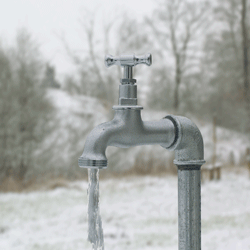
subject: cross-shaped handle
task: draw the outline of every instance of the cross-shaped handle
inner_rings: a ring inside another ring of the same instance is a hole
[[[148,54],[140,56],[135,56],[134,54],[130,55],[122,55],[118,56],[106,55],[105,58],[105,65],[108,67],[115,65],[124,66],[124,67],[128,66],[132,67],[137,65],[138,64],[145,64],[149,66],[152,64],[152,57],[150,53],[148,53]]]

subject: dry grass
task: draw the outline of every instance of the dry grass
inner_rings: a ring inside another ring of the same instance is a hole
[[[53,190],[57,188],[67,188],[69,187],[69,183],[66,179],[60,178],[58,178],[53,180],[47,181],[49,182],[45,185],[45,189],[48,190]]]
[[[11,176],[4,179],[0,184],[0,192],[18,192],[16,193],[23,192],[29,192],[39,190],[53,190],[57,188],[62,188],[60,187],[68,188],[68,184],[69,182],[67,179],[60,177],[52,179],[52,178],[45,180],[45,179],[37,181],[35,179],[31,181],[25,183]]]
[[[100,179],[119,178],[131,176],[143,176],[147,175],[156,176],[175,175],[177,174],[177,170],[176,166],[172,163],[174,159],[170,159],[167,163],[163,160],[155,159],[152,155],[148,158],[142,157],[144,155],[139,154],[137,158],[133,167],[127,171],[123,171],[115,172],[108,169],[102,170],[100,172]],[[53,190],[57,188],[72,188],[71,181],[64,177],[53,177],[51,176],[38,181],[34,179],[28,183],[24,183],[21,181],[12,177],[5,178],[0,184],[0,192],[30,192],[40,190]],[[231,172],[235,174],[241,174],[250,175],[250,171],[247,166],[243,166],[239,167],[234,166],[224,165],[222,169],[222,176],[224,172]],[[86,176],[83,178],[79,178],[82,179],[87,180]]]
[[[103,170],[100,171],[100,179],[114,178],[118,178],[126,176],[142,176],[149,175],[153,176],[170,175],[177,175],[177,169],[175,165],[173,163],[174,155],[167,161],[161,158],[160,159],[156,157],[153,153],[141,151],[136,157],[134,164],[130,169],[123,171],[109,171],[109,169]]]
[[[154,176],[173,175],[177,175],[177,167],[173,163],[174,155],[167,160],[156,156],[151,152],[147,152],[141,151],[137,155],[133,166],[129,169],[125,171],[112,171],[108,168],[100,171],[100,179],[118,178],[130,176],[142,176],[149,175]],[[73,179],[66,176],[60,175],[61,176],[49,175],[43,176],[38,178],[34,177],[31,181],[24,183],[12,177],[5,178],[3,182],[0,185],[0,192],[29,192],[39,190],[52,190],[58,188],[71,188],[70,182],[73,180],[87,180],[87,171],[84,172],[78,175],[77,178],[75,176]]]
[[[173,156],[167,161],[161,158],[157,158],[152,152],[147,152],[141,151],[137,156],[135,160],[134,166],[129,170],[128,171],[129,174],[136,175],[151,175],[172,174],[177,174],[177,170],[175,165],[173,163]]]
[[[3,192],[22,192],[24,188],[24,184],[20,181],[16,179],[11,176],[10,177],[6,177],[0,184],[0,191]]]
[[[241,174],[248,175],[250,176],[250,168],[246,165],[240,166],[228,165],[224,165],[223,167],[223,171],[228,172],[235,173],[233,174],[239,175],[243,175]]]
[[[54,173],[48,173],[30,176],[26,179],[21,179],[17,177],[19,176],[11,175],[7,176],[1,180],[0,181],[0,192],[28,192],[40,190],[52,190],[58,188],[67,188],[69,187],[69,183],[76,180],[87,180],[88,178],[87,171],[78,171],[80,172],[76,172],[74,176],[70,175],[66,172],[58,174]]]

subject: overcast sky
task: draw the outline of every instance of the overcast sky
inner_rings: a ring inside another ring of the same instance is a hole
[[[61,78],[65,72],[69,72],[73,69],[69,61],[63,48],[62,43],[56,34],[64,34],[71,47],[75,49],[79,49],[83,48],[82,39],[80,34],[81,30],[79,23],[79,19],[86,8],[90,10],[98,9],[98,13],[105,13],[108,15],[112,15],[126,9],[131,14],[141,19],[142,15],[150,13],[154,5],[152,0],[101,0],[29,0],[0,0],[1,4],[0,13],[0,36],[5,43],[9,44],[13,43],[16,32],[18,28],[25,27],[31,32],[34,38],[38,41],[41,46],[41,50],[45,58],[49,60],[51,64],[56,66],[58,77]]]

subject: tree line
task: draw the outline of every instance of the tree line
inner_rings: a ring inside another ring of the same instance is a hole
[[[250,22],[248,13],[250,7],[247,0],[236,1],[238,0],[215,1],[212,5],[211,1],[161,0],[151,14],[139,21],[125,13],[118,22],[111,19],[103,25],[103,35],[101,46],[95,30],[96,15],[86,12],[83,16],[80,23],[85,39],[84,53],[79,53],[70,48],[64,40],[64,44],[69,56],[79,69],[79,76],[77,82],[73,76],[68,76],[64,86],[72,93],[80,93],[97,97],[107,104],[112,104],[117,100],[116,92],[118,81],[121,73],[119,68],[117,73],[103,67],[103,55],[107,52],[114,55],[122,53],[134,52],[138,54],[150,51],[153,55],[153,66],[149,69],[136,68],[138,75],[144,75],[143,84],[147,85],[149,90],[145,101],[149,107],[169,111],[180,114],[192,113],[202,119],[211,120],[215,114],[218,118],[218,124],[230,128],[244,132],[249,131],[250,112],[249,103],[249,40],[248,35]],[[109,41],[115,36],[115,42],[111,45]]]
[[[208,1],[161,0],[151,14],[139,20],[125,13],[118,18],[111,15],[103,23],[103,32],[101,40],[95,29],[97,20],[96,14],[85,11],[79,22],[85,39],[83,43],[85,46],[81,52],[70,47],[65,37],[59,36],[67,54],[78,70],[77,75],[67,74],[61,88],[72,95],[85,95],[95,97],[108,111],[117,102],[118,88],[121,71],[120,67],[109,69],[104,68],[103,59],[106,53],[116,55],[133,52],[137,54],[143,54],[149,52],[153,53],[153,64],[150,69],[143,67],[135,67],[139,88],[138,87],[139,100],[144,94],[144,103],[149,108],[167,111],[182,115],[191,114],[199,118],[209,121],[216,115],[218,125],[237,130],[248,134],[250,130],[249,64],[249,35],[250,21],[249,16],[250,6],[247,0],[233,0],[217,1],[212,4]],[[23,182],[36,177],[38,172],[42,175],[44,166],[50,164],[50,157],[53,152],[52,145],[47,151],[41,150],[44,140],[49,137],[54,130],[54,108],[46,94],[46,90],[43,86],[49,78],[55,86],[59,86],[55,79],[54,69],[48,66],[39,49],[38,45],[24,28],[18,31],[14,45],[7,47],[0,43],[0,156],[0,182],[9,176],[13,176]],[[70,149],[74,150],[74,141]],[[80,137],[75,134],[75,138]]]
[[[28,181],[35,173],[35,168],[40,168],[39,163],[42,157],[41,152],[39,153],[40,146],[45,137],[49,135],[53,131],[50,125],[53,115],[53,106],[47,98],[45,90],[41,84],[44,72],[43,58],[39,50],[39,47],[30,34],[24,28],[18,31],[14,45],[7,47],[1,44],[0,47],[0,139],[0,183],[6,178],[12,176],[22,182]]]

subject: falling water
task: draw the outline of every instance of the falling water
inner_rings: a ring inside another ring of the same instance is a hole
[[[92,245],[93,250],[104,250],[104,246],[103,233],[101,217],[99,211],[99,169],[88,169],[88,177],[89,181],[88,190],[88,239]]]

